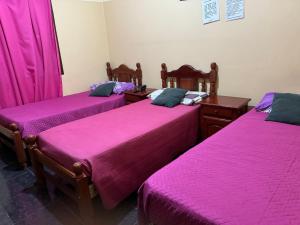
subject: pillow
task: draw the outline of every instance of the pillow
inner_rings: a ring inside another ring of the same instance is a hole
[[[113,91],[116,94],[121,94],[126,91],[134,90],[135,89],[135,85],[133,83],[129,82],[116,82],[116,84]]]
[[[113,92],[114,86],[115,88],[115,84],[114,82],[110,82],[108,83],[102,84],[98,86],[95,90],[90,93],[90,96],[97,96],[106,97],[110,96]]]
[[[117,83],[114,81],[104,81],[106,82],[95,83],[91,85],[90,84],[90,89],[92,93],[98,86],[99,86],[103,84],[110,83]]]
[[[184,99],[181,102],[181,104],[188,105],[192,105],[199,102],[204,98],[208,96],[209,95],[205,92],[189,91],[185,94],[185,95]]]
[[[169,107],[173,107],[179,104],[181,104],[180,103],[184,97],[187,91],[188,90],[177,88],[167,88],[156,98],[153,100],[152,104],[156,105]]]
[[[276,93],[272,92],[268,92],[270,93],[266,93],[259,103],[256,105],[255,109],[258,111],[270,112],[271,110],[272,103],[274,98],[274,94]]]
[[[91,91],[93,91],[100,85],[110,83],[115,83],[115,86],[113,90],[113,93],[117,94],[121,94],[126,91],[134,90],[135,89],[135,85],[133,83],[129,82],[119,82],[111,81],[107,81],[103,83],[92,84],[90,87]]]
[[[154,91],[147,96],[149,98],[152,100],[155,100],[159,95],[163,93],[163,92],[166,88],[162,89],[159,89]]]
[[[100,84],[95,84],[97,83],[90,85],[90,90],[91,92],[95,90]]]
[[[269,107],[261,111],[258,112],[270,113],[272,110],[272,106]]]
[[[276,93],[272,104],[272,110],[268,117],[267,116],[266,121],[272,121],[285,123],[289,124],[300,125],[300,95],[294,94],[290,94]]]
[[[194,105],[192,104],[197,103],[202,100],[202,98],[206,97],[209,95],[205,92],[189,91],[187,91],[184,98],[181,102],[181,104],[188,105]],[[163,92],[166,88],[162,89],[160,89],[153,92],[148,95],[147,97],[151,99],[151,100],[155,100],[159,95],[163,93]]]

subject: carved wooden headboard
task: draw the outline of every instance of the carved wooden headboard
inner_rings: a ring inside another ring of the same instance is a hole
[[[218,71],[218,67],[216,63],[211,63],[211,72],[205,73],[200,70],[195,70],[192,66],[188,65],[182,65],[179,69],[169,72],[167,70],[167,66],[163,62],[162,67],[161,75],[162,83],[162,87],[164,88],[168,87],[168,83],[170,84],[169,87],[174,88],[176,83],[176,88],[183,88],[189,90],[199,91],[200,87],[202,92],[207,92],[207,83],[210,83],[209,94],[211,97],[217,95],[217,89]]]
[[[117,68],[113,69],[111,67],[110,63],[107,63],[107,74],[109,78],[109,80],[113,81],[126,82],[132,82],[136,85],[142,85],[142,72],[140,63],[137,63],[136,66],[136,70],[128,68],[126,65],[122,64]]]

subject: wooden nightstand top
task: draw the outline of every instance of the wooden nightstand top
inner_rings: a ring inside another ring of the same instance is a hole
[[[141,92],[127,91],[123,93],[127,95],[132,95],[140,97],[145,97],[149,94],[158,89],[148,88],[145,90],[147,91]]]
[[[235,97],[223,96],[216,96],[214,97],[208,97],[204,99],[199,103],[202,105],[208,105],[221,107],[228,108],[238,109],[248,104],[248,102],[252,99],[246,98]]]

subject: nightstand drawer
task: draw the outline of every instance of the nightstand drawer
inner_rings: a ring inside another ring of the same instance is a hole
[[[201,114],[200,112],[201,120],[201,125],[200,123],[201,128],[202,140],[212,135],[217,132],[242,115],[247,111],[248,103],[251,100],[247,98],[232,97],[226,96],[211,96],[202,100],[201,102],[201,108],[200,106]]]
[[[232,119],[233,117],[233,112],[232,110],[227,108],[223,108],[211,106],[203,106],[203,108],[201,109],[204,116],[206,115],[209,116],[224,118],[228,119]]]

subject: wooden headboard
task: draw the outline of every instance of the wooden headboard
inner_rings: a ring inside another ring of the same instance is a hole
[[[110,63],[107,63],[107,74],[109,78],[109,80],[113,81],[126,82],[133,82],[136,86],[139,85],[139,86],[142,85],[142,72],[140,63],[137,63],[136,66],[136,70],[130,68],[123,64],[122,64],[118,67],[114,69],[112,69]]]
[[[183,88],[188,90],[199,91],[200,87],[202,92],[207,92],[207,83],[210,83],[209,94],[211,97],[217,95],[217,89],[218,71],[218,67],[216,63],[211,63],[211,72],[205,73],[200,70],[195,70],[192,66],[188,65],[182,65],[179,69],[169,72],[167,70],[167,66],[163,62],[162,67],[161,75],[162,83],[162,87],[164,88],[168,87],[168,83],[170,83],[170,87],[173,88],[175,87],[175,82],[177,88]]]

